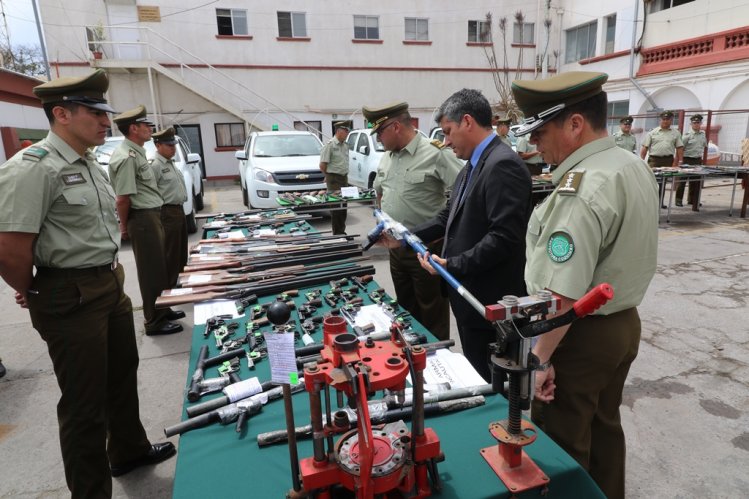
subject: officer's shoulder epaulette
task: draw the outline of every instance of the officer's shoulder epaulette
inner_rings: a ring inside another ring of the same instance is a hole
[[[149,165],[152,165],[155,160],[156,159],[152,158],[147,160]]]
[[[128,156],[131,157],[136,157],[136,153],[133,149],[129,149],[128,152]]]
[[[446,147],[445,146],[444,142],[443,142],[438,139],[434,139],[430,141],[431,144],[439,149],[443,149]]]
[[[583,176],[585,172],[584,170],[571,170],[560,181],[557,191],[560,195],[576,195],[579,187],[582,181]]]
[[[46,148],[40,147],[30,146],[24,150],[23,155],[23,159],[28,160],[35,161],[35,162],[39,161],[49,154],[49,150],[45,149]]]

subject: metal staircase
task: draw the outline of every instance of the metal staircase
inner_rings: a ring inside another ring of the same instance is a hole
[[[244,83],[216,67],[150,28],[123,26],[105,27],[109,32],[126,33],[125,40],[99,40],[95,42],[103,47],[105,55],[102,59],[92,59],[93,67],[111,70],[121,69],[130,72],[141,70],[148,72],[152,106],[157,115],[159,108],[154,91],[152,71],[162,75],[242,120],[245,124],[248,132],[270,128],[261,115],[268,110],[277,110],[298,121],[302,120],[260,95]]]

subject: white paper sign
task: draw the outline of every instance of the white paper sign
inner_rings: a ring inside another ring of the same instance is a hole
[[[234,318],[242,317],[237,310],[235,301],[231,300],[214,300],[195,304],[194,309],[194,321],[196,325],[201,325],[205,324],[208,318],[218,315],[230,315]]]
[[[271,370],[271,381],[285,384],[296,383],[298,376],[294,343],[294,333],[281,333],[265,332],[264,336],[267,347],[268,354]]]
[[[208,274],[193,274],[188,277],[187,282],[188,285],[193,285],[202,283],[206,283],[211,281],[212,275]]]
[[[362,327],[371,324],[375,326],[374,332],[389,332],[392,321],[379,305],[372,305],[362,306],[356,315],[355,320],[356,326]]]
[[[162,292],[161,296],[178,296],[182,295],[191,294],[193,293],[193,288],[187,287],[189,288],[177,288],[173,289],[165,290]]]
[[[451,388],[460,388],[485,384],[487,383],[477,372],[466,358],[461,354],[450,351],[446,349],[439,349],[434,354],[427,356],[427,365],[424,371],[424,379],[426,384],[450,383]]]
[[[276,235],[276,230],[274,229],[260,229],[256,231],[255,231],[253,235],[253,237],[257,238],[265,236],[272,236]]]
[[[245,239],[245,235],[243,231],[241,230],[234,230],[227,233],[222,233],[218,234],[218,238],[221,239]]]
[[[359,191],[357,187],[355,186],[345,186],[340,189],[342,190],[341,191],[342,197],[347,198],[353,198],[358,199],[359,197]]]

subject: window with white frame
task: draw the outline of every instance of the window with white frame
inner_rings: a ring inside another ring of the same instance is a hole
[[[619,121],[620,119],[629,115],[629,100],[625,100],[621,101],[616,101],[608,102],[607,107],[607,127],[610,134],[612,134],[619,131]]]
[[[534,44],[534,23],[527,23],[514,23],[513,28],[513,44],[519,44],[530,45]]]
[[[566,30],[566,46],[565,63],[570,63],[595,56],[596,44],[597,21]]]
[[[428,19],[426,18],[405,18],[405,40],[416,41],[429,41]]]
[[[247,15],[247,11],[242,9],[216,9],[217,22],[219,35],[235,36],[240,35],[248,35]]]
[[[646,2],[646,5],[648,5],[649,13],[653,13],[668,9],[689,3],[695,0],[653,0],[655,1]]]
[[[468,42],[491,42],[491,25],[486,21],[472,20],[474,21],[468,21]]]
[[[614,52],[615,46],[616,15],[616,14],[605,17],[605,31],[605,37],[604,54],[610,54]]]
[[[378,16],[374,16],[354,15],[354,39],[369,40],[379,40],[379,20]]]
[[[242,147],[246,139],[244,123],[217,123],[214,124],[217,147]]]
[[[306,20],[306,14],[303,12],[283,12],[279,11],[277,13],[279,37],[292,38],[303,38],[307,37]]]

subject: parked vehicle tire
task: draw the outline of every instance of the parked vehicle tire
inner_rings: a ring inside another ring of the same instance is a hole
[[[195,212],[194,210],[188,215],[186,215],[186,220],[187,230],[188,234],[193,234],[197,232],[197,224],[195,216]]]
[[[200,181],[200,190],[199,194],[194,197],[194,201],[195,211],[199,211],[203,210],[204,206],[204,202],[203,195],[204,194],[202,178]]]
[[[244,206],[250,208],[248,193],[244,185],[241,186],[242,193],[242,197]]]

